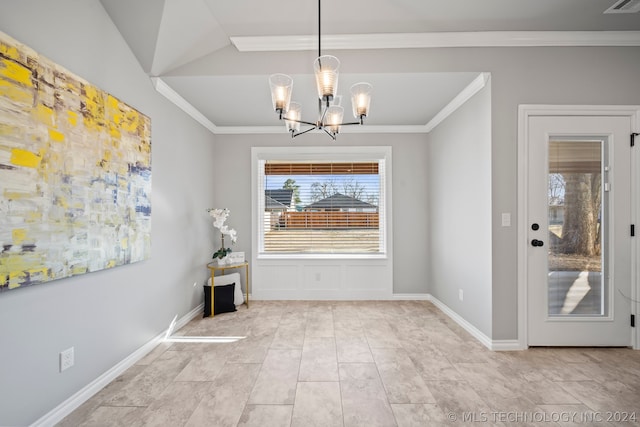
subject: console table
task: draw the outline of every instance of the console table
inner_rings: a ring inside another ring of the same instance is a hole
[[[214,287],[215,275],[216,271],[220,271],[222,275],[227,270],[245,268],[246,281],[245,294],[245,303],[248,309],[249,307],[249,291],[250,287],[249,270],[249,261],[237,263],[220,265],[215,262],[211,262],[207,264],[207,268],[211,271],[211,317],[214,317],[214,306]]]

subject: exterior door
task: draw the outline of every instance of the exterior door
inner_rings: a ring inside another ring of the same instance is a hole
[[[627,346],[631,345],[631,232],[631,157],[629,139],[631,131],[631,118],[618,116],[532,116],[528,118],[527,187],[527,306],[528,346]]]

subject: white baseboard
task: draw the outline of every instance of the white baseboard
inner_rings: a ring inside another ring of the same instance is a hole
[[[425,300],[430,301],[431,299],[431,295],[427,293],[407,293],[405,294],[393,294],[392,299],[395,300]]]
[[[429,300],[438,308],[463,328],[481,343],[490,350],[495,351],[505,351],[524,350],[518,340],[493,340],[478,329],[442,302],[432,295],[429,295]]]
[[[359,298],[353,298],[360,300],[362,299],[367,300],[377,300],[381,301],[388,300],[430,300],[431,295],[427,293],[401,293],[399,294],[392,294],[390,298],[388,297],[378,297],[367,294]],[[263,296],[259,298],[249,294],[250,300],[260,301],[279,300],[287,300],[280,297],[282,296],[280,295],[273,296],[273,295],[267,297]],[[344,300],[344,297],[339,299],[330,299],[333,300]]]
[[[526,350],[528,347],[523,347],[521,342],[516,339],[511,340],[492,340],[492,346],[490,349],[494,351],[517,351]]]
[[[31,427],[49,427],[54,425],[59,422],[93,396],[103,388],[152,351],[166,336],[168,330],[165,330],[132,353],[124,359],[101,375],[86,386],[32,424]],[[179,329],[185,325],[195,317],[202,314],[204,304],[201,304],[179,319],[175,324],[175,329]]]

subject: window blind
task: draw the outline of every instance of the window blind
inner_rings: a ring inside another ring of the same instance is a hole
[[[342,161],[338,160],[321,161],[261,160],[259,164],[259,204],[263,220],[261,228],[260,249],[261,254],[379,254],[385,251],[384,232],[384,159],[372,161]]]

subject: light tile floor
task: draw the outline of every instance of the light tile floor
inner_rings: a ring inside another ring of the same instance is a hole
[[[640,426],[640,352],[627,349],[538,348],[517,352],[490,352],[428,301],[354,302],[257,301],[235,312],[192,321],[175,334],[189,336],[245,336],[242,340],[227,344],[203,343],[164,343],[63,420],[58,426],[257,426],[261,427],[364,426],[437,426],[441,425]]]

